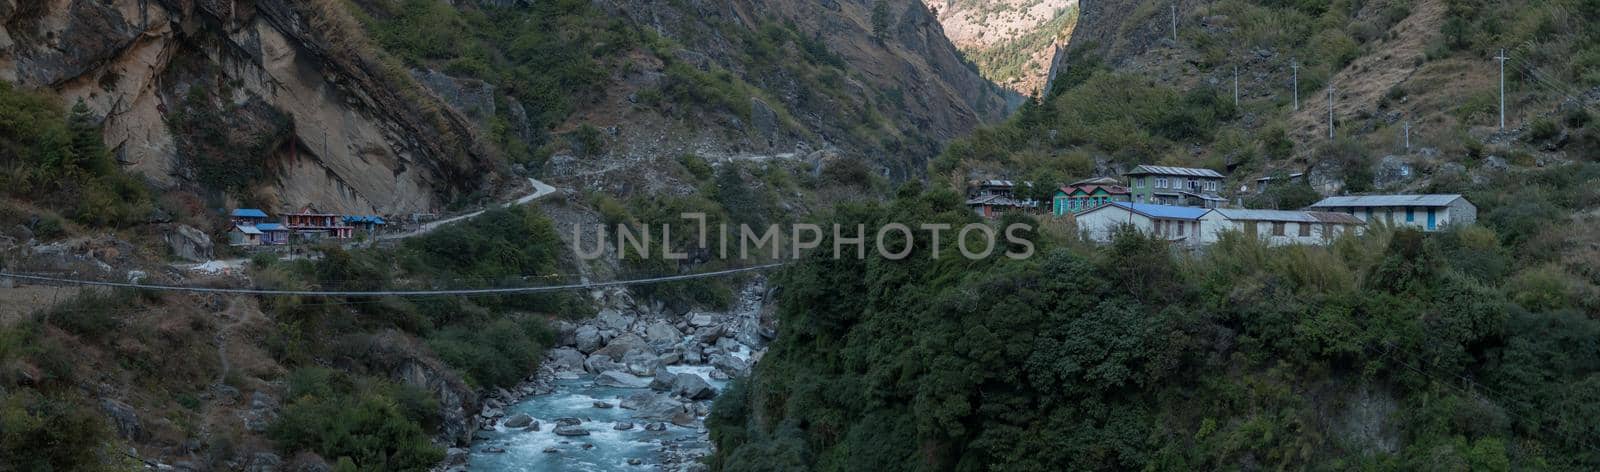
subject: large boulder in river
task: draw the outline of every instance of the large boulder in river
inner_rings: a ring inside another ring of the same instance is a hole
[[[665,321],[658,321],[651,324],[646,328],[645,333],[646,339],[651,343],[671,345],[683,340],[683,333]]]
[[[602,354],[610,356],[613,359],[625,359],[628,353],[635,350],[647,352],[653,355],[656,351],[643,338],[631,333],[625,333],[619,335],[613,339],[602,348],[594,352],[594,354]]]
[[[510,428],[521,428],[529,426],[533,421],[529,415],[519,413],[514,415],[513,415],[503,421],[503,425]]]
[[[612,329],[619,331],[627,331],[635,317],[614,309],[605,309],[600,311],[596,318],[601,327]]]
[[[553,429],[554,435],[570,437],[573,436],[587,436],[590,434],[588,430],[578,426],[558,425]]]
[[[658,369],[662,368],[662,363],[659,357],[650,352],[639,350],[634,350],[628,352],[624,357],[622,362],[629,373],[643,377],[649,377],[655,375]]]
[[[614,360],[608,355],[597,353],[588,357],[583,364],[584,368],[587,372],[599,374],[608,371],[626,371],[626,366]]]
[[[745,361],[737,357],[726,354],[715,354],[710,357],[710,363],[714,366],[723,371],[734,376],[742,377],[748,374],[749,364]]]
[[[648,387],[650,383],[650,379],[643,378],[624,372],[612,370],[601,373],[595,380],[595,384],[600,386],[622,388],[644,388]]]
[[[712,398],[716,395],[716,391],[711,385],[698,375],[687,373],[678,373],[674,379],[672,387],[673,392],[691,400],[703,400]]]
[[[602,346],[603,340],[598,329],[590,325],[582,325],[574,333],[574,337],[575,347],[581,352],[586,354],[591,353],[597,350]]]
[[[585,370],[585,363],[586,359],[583,353],[573,348],[558,348],[550,351],[547,355],[548,359],[547,363],[554,371],[565,371],[580,372]]]
[[[634,411],[633,417],[662,421],[669,420],[672,416],[685,411],[682,403],[663,393],[649,392],[638,392],[621,400],[619,404],[620,408]]]

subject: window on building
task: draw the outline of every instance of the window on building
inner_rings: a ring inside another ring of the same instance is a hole
[[[1285,223],[1281,222],[1272,222],[1272,234],[1275,236],[1285,236]]]
[[[1301,237],[1311,237],[1311,223],[1300,222],[1302,223],[1297,223],[1299,231],[1298,235]]]
[[[1324,239],[1331,239],[1337,235],[1334,225],[1330,224],[1324,224],[1323,227],[1324,234],[1323,235]]]
[[[1244,224],[1244,233],[1251,237],[1258,237],[1259,235],[1258,227],[1257,222],[1253,221],[1246,221]]]
[[[1408,206],[1405,211],[1405,220],[1407,223],[1411,223],[1415,221],[1414,212],[1414,208]]]
[[[1181,237],[1185,235],[1185,224],[1181,221],[1176,223],[1176,235]]]
[[[1160,220],[1154,220],[1153,224],[1154,226],[1154,233],[1157,235],[1164,235],[1163,229],[1163,222]]]
[[[1157,178],[1156,181],[1155,188],[1167,188],[1167,179],[1163,178]]]

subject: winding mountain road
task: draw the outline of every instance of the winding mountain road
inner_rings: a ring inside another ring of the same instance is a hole
[[[415,230],[404,233],[378,235],[377,240],[382,241],[403,239],[426,234],[440,227],[452,224],[482,215],[488,210],[485,209],[423,224]],[[533,192],[510,202],[509,205],[522,205],[527,204],[554,193],[558,189],[531,177],[527,179],[533,187]]]

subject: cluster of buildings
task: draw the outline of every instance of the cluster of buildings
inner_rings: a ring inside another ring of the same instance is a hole
[[[343,215],[321,212],[309,206],[296,212],[282,214],[277,222],[268,222],[269,215],[260,209],[242,208],[230,212],[230,227],[227,234],[231,246],[263,246],[286,245],[294,238],[304,241],[317,241],[326,239],[343,240],[352,239],[358,232],[371,234],[380,230],[388,224],[382,217],[371,215]]]
[[[1109,242],[1118,229],[1125,226],[1184,245],[1199,246],[1214,243],[1227,231],[1253,235],[1274,245],[1293,244],[1324,244],[1344,234],[1358,234],[1371,223],[1412,227],[1432,233],[1451,225],[1472,224],[1476,218],[1476,207],[1460,195],[1382,195],[1329,197],[1301,210],[1261,210],[1228,208],[1228,200],[1219,195],[1227,177],[1215,170],[1141,165],[1124,174],[1128,183],[1107,176],[1076,182],[1059,188],[1046,207],[1054,217],[1073,216],[1080,231],[1094,241]],[[1041,203],[1013,197],[1015,184],[1004,180],[977,181],[970,187],[968,205],[980,216],[992,218],[1005,211],[1040,211]],[[1268,184],[1258,178],[1259,187]],[[1304,178],[1297,174],[1287,178]]]

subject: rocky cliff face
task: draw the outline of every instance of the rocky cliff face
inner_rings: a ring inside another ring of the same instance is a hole
[[[1043,90],[1053,56],[1071,34],[1077,18],[1077,0],[935,0],[929,2],[950,40],[976,63],[987,78],[1023,95]]]
[[[109,2],[0,0],[0,78],[27,86],[53,89],[71,101],[82,100],[104,120],[105,140],[128,170],[142,173],[158,186],[226,189],[281,210],[306,205],[342,212],[406,213],[436,210],[454,198],[496,184],[495,159],[477,142],[469,120],[421,91],[405,74],[395,74],[362,45],[358,31],[325,3],[299,0],[118,0]],[[186,128],[172,125],[185,120],[197,126]],[[227,127],[203,126],[225,120]]]

